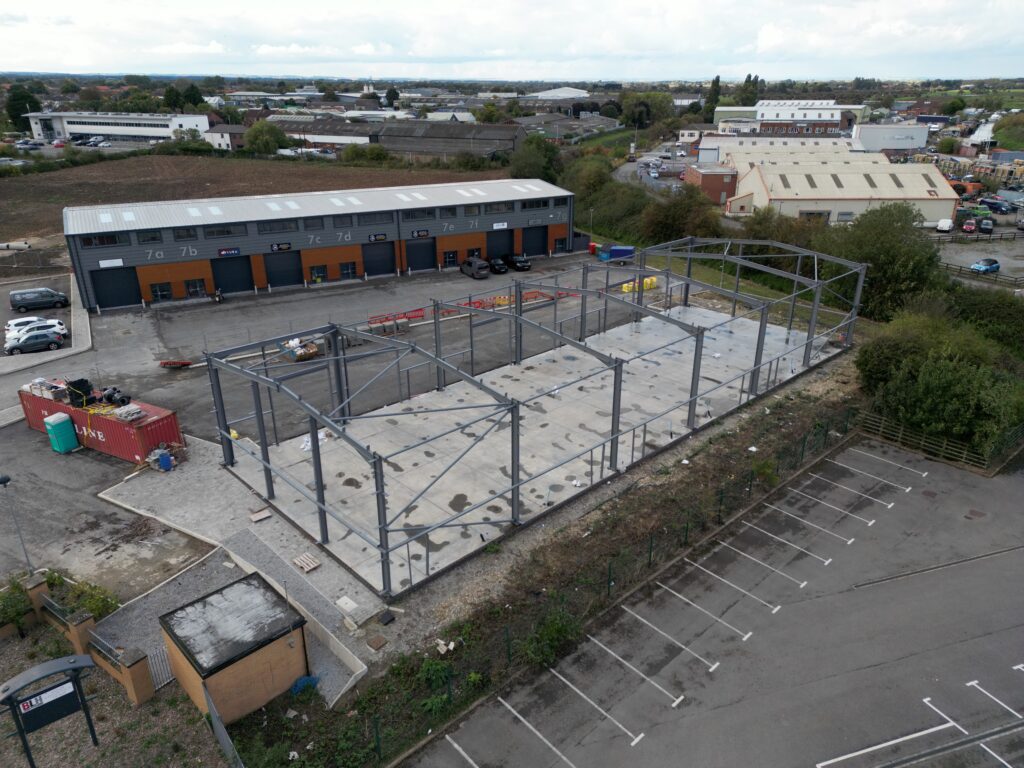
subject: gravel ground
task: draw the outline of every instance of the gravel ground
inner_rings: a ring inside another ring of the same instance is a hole
[[[90,704],[99,743],[98,747],[92,746],[84,718],[75,714],[30,735],[29,739],[38,768],[112,768],[228,766],[203,716],[174,681],[162,688],[154,699],[139,708],[133,707],[120,686],[101,670],[95,669],[84,682],[86,694],[92,697]],[[28,631],[25,639],[14,638],[0,642],[0,680],[5,680],[50,657],[68,653],[70,648],[50,625],[39,625]],[[11,767],[25,765],[19,739],[0,739],[0,766]],[[5,735],[14,728],[5,716],[0,727]]]

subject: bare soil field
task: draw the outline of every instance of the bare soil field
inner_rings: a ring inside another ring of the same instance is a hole
[[[110,161],[58,171],[0,179],[0,242],[50,236],[62,232],[62,209],[67,206],[168,200],[440,183],[471,179],[494,179],[508,176],[505,170],[466,172],[432,169],[386,169],[353,167],[324,162],[283,161],[151,155]]]

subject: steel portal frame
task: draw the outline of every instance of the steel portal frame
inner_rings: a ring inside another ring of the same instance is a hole
[[[741,402],[762,393],[762,372],[766,367],[769,380],[785,355],[802,347],[803,368],[810,368],[815,342],[840,332],[845,346],[850,346],[867,266],[773,241],[685,238],[641,251],[637,265],[625,267],[603,262],[589,263],[543,279],[517,280],[500,306],[476,306],[474,302],[433,301],[431,349],[412,341],[372,333],[365,327],[332,323],[205,354],[225,467],[234,465],[236,448],[262,465],[266,500],[275,499],[275,479],[285,483],[316,507],[320,545],[330,543],[329,519],[377,550],[380,564],[380,586],[372,585],[384,597],[393,596],[392,561],[394,553],[440,528],[481,524],[462,520],[495,499],[506,499],[510,511],[506,522],[516,526],[522,521],[521,488],[525,483],[596,450],[601,450],[601,475],[621,471],[620,439],[642,427],[646,446],[647,423],[683,408],[688,431],[696,427],[699,400],[740,380]],[[530,330],[550,338],[554,347],[569,346],[594,358],[596,368],[561,387],[612,371],[611,415],[607,438],[524,479],[520,458],[520,410],[545,392],[520,401],[498,391],[474,375],[473,318],[479,323],[510,323],[510,364],[523,363],[523,332]],[[413,530],[396,526],[403,515],[477,445],[504,424],[508,424],[510,479],[508,485],[471,506]],[[694,356],[689,384],[674,406],[625,431],[621,426],[623,375],[628,363],[682,343],[692,342]],[[324,430],[341,440],[364,461],[373,473],[377,523],[375,530],[366,530],[326,503],[319,439]],[[356,397],[392,372],[397,372],[399,402],[410,402],[412,385],[402,394],[402,362],[411,356],[421,361],[404,371],[422,366],[433,367],[436,391],[461,380],[483,396],[483,402],[417,410],[383,408],[359,414],[351,407]],[[394,457],[477,423],[486,427],[401,509],[389,510],[385,464]],[[738,376],[701,391],[701,365],[706,334],[750,314],[759,318],[754,360]],[[385,455],[352,437],[348,426],[362,420],[415,414],[475,411],[481,414]],[[313,472],[312,491],[271,461],[262,392],[265,387],[276,441],[277,427],[274,396],[285,399],[305,414]],[[679,338],[623,360],[587,345],[587,336],[607,330],[609,307],[627,310],[632,322],[647,318],[678,330]],[[812,294],[805,340],[764,361],[766,327],[772,307],[788,304],[787,338],[793,327],[798,299],[805,293]],[[673,305],[688,307],[694,292],[709,292],[733,302],[730,318],[707,328],[669,315]],[[468,321],[470,369],[452,363],[444,353],[442,322],[464,318]],[[837,324],[820,332],[818,325],[823,290],[839,296],[831,286],[854,277],[854,294]],[[765,299],[740,290],[743,269],[792,280],[793,292],[781,298]],[[222,388],[221,375],[250,382],[253,409],[243,417],[229,420]],[[312,403],[287,384],[291,380],[326,372],[330,401],[324,404]],[[553,328],[525,316],[531,308],[524,299],[524,288],[536,288],[551,301]],[[296,337],[322,346],[324,354],[306,365],[283,360],[290,353],[281,343]],[[722,262],[723,283],[718,286],[692,278],[693,263],[701,261]],[[352,389],[348,369],[354,362],[382,362],[380,369],[360,388]],[[664,312],[645,302],[645,277],[663,279]],[[252,420],[259,439],[259,451],[248,448],[236,435],[232,426]],[[558,304],[564,294],[579,299],[580,313],[558,319]],[[796,257],[796,269],[790,272],[760,262],[781,256]],[[632,282],[632,302],[611,292]],[[736,270],[731,288],[724,283],[724,264]],[[664,268],[648,267],[651,257],[665,258]],[[579,326],[572,336],[563,332],[566,321]],[[591,277],[604,273],[604,285],[594,286]],[[588,329],[588,317],[597,313],[597,327]],[[611,282],[613,273],[625,274],[627,279]],[[822,275],[821,265],[829,265],[830,276]],[[741,303],[750,309],[737,315]]]

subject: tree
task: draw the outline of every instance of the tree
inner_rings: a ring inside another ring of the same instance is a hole
[[[648,242],[665,242],[678,239],[685,236],[716,237],[721,234],[719,215],[712,202],[697,186],[683,183],[681,191],[673,194],[665,202],[652,202],[644,209],[642,217],[642,235]]]
[[[335,102],[340,101],[334,88],[328,85],[324,90],[323,101],[328,102]]]
[[[209,92],[217,92],[222,91],[225,87],[225,79],[221,76],[217,75],[204,77],[201,84],[203,89]]]
[[[939,153],[946,154],[955,154],[959,147],[959,143],[954,137],[945,137],[937,141],[936,148]]]
[[[6,113],[18,131],[27,131],[30,127],[29,119],[23,116],[28,113],[39,111],[41,107],[39,100],[22,85],[16,84],[11,87],[8,93],[6,105]]]
[[[196,85],[192,83],[190,83],[183,93],[182,97],[185,103],[197,106],[204,103],[204,100],[202,94]]]
[[[60,90],[61,94],[69,94],[78,93],[80,89],[79,85],[74,81],[69,79],[65,79],[62,84]]]
[[[1005,116],[998,121],[994,128],[994,135],[1000,147],[1009,150],[1024,150],[1024,113],[1017,113]]]
[[[815,248],[833,256],[868,264],[860,312],[867,318],[887,322],[901,309],[907,298],[941,282],[938,249],[921,226],[924,220],[918,209],[910,203],[886,203],[863,213],[848,227],[832,227],[822,232],[815,240]]]
[[[286,147],[291,143],[281,128],[265,120],[261,120],[253,124],[244,134],[244,143],[246,148],[257,154],[268,155],[275,154],[278,148]]]
[[[966,104],[963,98],[956,97],[945,103],[942,109],[943,114],[952,116],[966,108]]]
[[[715,109],[718,105],[721,95],[721,91],[720,76],[716,75],[712,80],[703,110],[704,114],[705,122],[712,123]]]
[[[137,87],[143,89],[150,89],[153,84],[151,78],[145,75],[125,75],[124,79],[124,83],[129,86]]]
[[[555,183],[562,168],[559,150],[555,145],[545,140],[542,136],[534,134],[528,137],[516,151],[512,153],[510,160],[510,174],[512,178],[538,178],[551,183]]]
[[[276,89],[279,94],[283,94],[287,92],[288,86],[286,82],[282,80],[277,83]]]
[[[389,108],[393,108],[400,97],[399,91],[393,86],[389,86],[385,95],[385,100]]]
[[[164,92],[163,99],[164,106],[169,109],[176,112],[182,109],[185,103],[182,93],[173,85],[168,85]]]
[[[98,110],[102,102],[102,96],[99,90],[94,86],[88,86],[82,88],[78,93],[77,102],[80,109],[85,110]]]

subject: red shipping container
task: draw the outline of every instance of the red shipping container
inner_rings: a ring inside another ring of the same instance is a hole
[[[145,415],[141,418],[131,422],[123,421],[112,415],[112,407],[102,409],[73,407],[66,402],[42,397],[21,389],[19,395],[28,426],[45,433],[44,418],[52,414],[62,412],[69,415],[74,425],[79,444],[136,464],[142,464],[148,455],[162,444],[185,444],[175,412],[156,406],[133,400],[132,404],[142,409]]]

